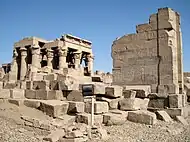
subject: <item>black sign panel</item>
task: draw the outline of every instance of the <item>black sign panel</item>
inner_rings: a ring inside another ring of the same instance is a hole
[[[92,84],[83,84],[82,86],[82,90],[83,96],[93,96],[94,94],[94,85]]]

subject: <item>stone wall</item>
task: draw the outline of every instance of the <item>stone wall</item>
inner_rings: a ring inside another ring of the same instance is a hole
[[[169,8],[162,8],[158,9],[158,13],[151,15],[148,23],[142,24],[136,26],[136,34],[131,34],[125,35],[120,38],[116,39],[113,43],[112,47],[113,69],[113,84],[120,85],[152,85],[152,92],[162,92],[164,91],[170,93],[178,93],[183,91],[183,75],[182,52],[181,38],[180,21],[180,17],[178,13]]]

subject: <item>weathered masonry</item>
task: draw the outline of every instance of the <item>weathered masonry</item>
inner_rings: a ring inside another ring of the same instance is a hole
[[[36,74],[41,72],[45,72],[50,73],[56,70],[60,72],[60,73],[64,72],[64,69],[70,69],[68,68],[76,69],[78,73],[80,71],[84,75],[91,76],[93,73],[93,63],[92,44],[91,42],[68,34],[62,36],[62,37],[52,41],[49,41],[35,37],[31,37],[25,38],[19,41],[14,44],[13,56],[13,60],[11,64],[11,70],[9,73],[9,80],[26,80],[27,76],[31,76],[31,73]]]
[[[113,69],[113,84],[122,85],[151,85],[152,89],[152,92],[162,93],[165,92],[172,94],[173,93],[183,93],[183,79],[182,46],[182,42],[180,24],[180,15],[176,12],[169,8],[160,8],[156,14],[152,14],[149,19],[149,23],[141,24],[136,26],[136,34],[131,34],[125,35],[119,38],[114,41],[112,47]]]

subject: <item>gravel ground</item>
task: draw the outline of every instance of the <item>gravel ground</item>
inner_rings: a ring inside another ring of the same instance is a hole
[[[135,123],[134,123],[127,121],[124,125],[118,126],[103,126],[107,131],[109,135],[109,139],[105,142],[190,142],[190,125],[189,126],[185,126],[175,121],[171,123],[167,123],[162,121],[158,121],[157,124],[156,124],[152,126]],[[21,115],[29,115],[37,117],[46,120],[52,118],[50,118],[39,111],[34,109],[28,108],[21,108],[11,104],[5,103],[0,103],[0,142],[42,142],[41,138],[48,134],[47,132],[32,128],[23,126],[23,122],[20,118]],[[189,124],[190,124],[190,115],[189,117],[185,119],[187,120]],[[95,140],[94,140],[90,142],[95,142]]]

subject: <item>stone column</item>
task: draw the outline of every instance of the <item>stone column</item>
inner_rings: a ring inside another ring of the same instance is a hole
[[[25,80],[25,78],[27,70],[26,58],[27,56],[27,49],[22,47],[23,48],[20,48],[21,55],[21,59],[20,72],[20,80]]]
[[[53,69],[53,62],[52,64],[53,60],[53,50],[47,50],[47,66],[51,69]]]
[[[67,50],[65,49],[59,49],[59,70],[63,70],[63,68],[68,68],[68,66],[66,62],[67,52]]]
[[[40,67],[40,62],[42,61],[39,60],[40,52],[40,47],[38,46],[34,46],[36,45],[32,46],[31,51],[32,49],[32,72],[37,72],[37,71]]]
[[[88,56],[87,54],[87,61],[88,69],[88,73],[92,76],[94,72],[93,71],[93,64],[94,58],[93,54],[89,54]]]
[[[15,48],[13,51],[13,59],[11,65],[11,71],[9,73],[9,81],[13,80],[17,80],[18,70],[18,65],[16,59],[17,61],[18,54]]]
[[[78,51],[74,53],[75,64],[75,68],[80,68],[81,56],[81,52]]]

